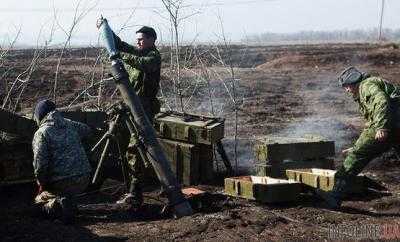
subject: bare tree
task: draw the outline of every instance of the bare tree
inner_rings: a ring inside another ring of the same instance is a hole
[[[59,22],[57,16],[57,12],[55,8],[53,8],[54,12],[55,19],[58,26],[65,34],[66,35],[66,39],[61,50],[57,63],[55,74],[53,90],[53,99],[56,104],[57,100],[57,94],[58,80],[60,67],[61,63],[64,53],[69,45],[73,34],[77,26],[82,19],[96,6],[97,6],[98,1],[94,1],[96,2],[91,6],[87,8],[80,9],[83,0],[79,0],[75,8],[73,19],[70,28],[67,30],[64,29]]]
[[[10,42],[7,48],[3,49],[2,47],[0,50],[0,67],[2,67],[4,66],[4,62],[6,58],[9,53],[13,48],[20,35],[21,31],[21,26],[19,26],[16,33],[14,37]]]
[[[7,93],[8,96],[9,89],[8,88],[9,84],[7,81],[6,77],[11,73],[14,68],[13,66],[8,67],[3,70],[2,68],[4,67],[6,61],[10,51],[14,48],[14,46],[18,39],[20,35],[21,31],[21,26],[19,26],[16,30],[18,31],[17,32],[9,43],[7,47],[3,48],[0,49],[0,71],[1,69],[3,73],[1,73],[0,80],[4,80],[4,88],[5,86],[4,93]],[[3,101],[3,103],[2,107],[4,108],[5,104],[4,105],[6,97]]]
[[[40,44],[40,40],[44,26],[42,25],[39,32],[36,43],[36,47],[34,51],[32,59],[30,63],[24,71],[18,74],[7,93],[6,97],[4,98],[2,108],[5,108],[8,102],[9,103],[10,108],[12,104],[10,99],[12,94],[15,89],[20,90],[16,98],[14,106],[11,110],[14,112],[16,111],[22,96],[31,79],[32,75],[37,69],[41,63],[40,58],[45,56],[46,51],[50,44],[52,40],[54,32],[54,21],[50,31],[49,39],[45,40],[44,46]],[[17,84],[21,84],[18,87]]]
[[[174,84],[175,104],[176,108],[180,107],[180,110],[183,114],[184,112],[183,91],[181,79],[181,69],[180,48],[180,25],[182,21],[198,13],[197,11],[188,15],[182,16],[182,12],[185,7],[183,4],[185,0],[161,0],[164,6],[168,13],[170,23],[171,35],[171,44],[172,42],[174,47],[170,57],[171,65],[170,67],[173,73],[172,78]]]
[[[218,20],[220,27],[220,38],[222,42],[222,47],[225,54],[225,58],[222,56],[220,47],[216,44],[215,48],[217,55],[211,54],[212,57],[226,68],[230,76],[228,85],[222,78],[220,78],[230,97],[233,105],[234,115],[234,149],[235,171],[237,174],[238,170],[238,157],[237,153],[238,139],[238,105],[236,85],[237,80],[232,58],[232,54],[229,41],[227,40],[222,19],[220,15],[218,15]]]
[[[93,103],[93,99],[97,99],[96,105],[98,110],[102,110],[107,109],[107,105],[104,105],[103,101],[112,100],[116,96],[117,90],[114,86],[114,91],[111,96],[107,99],[102,97],[104,87],[107,81],[112,80],[109,78],[105,78],[105,66],[103,60],[107,59],[106,54],[103,48],[101,48],[91,69],[87,78],[85,78],[85,86],[78,92],[76,97],[70,102],[68,106],[63,109],[68,110],[71,108],[77,106],[82,107],[78,104],[76,105],[74,104],[83,98],[85,103]],[[132,19],[137,8],[133,8],[129,15],[116,33],[117,35],[126,29],[138,25],[128,25]],[[92,89],[97,88],[97,95],[92,95],[91,93]],[[95,76],[99,68],[100,70],[99,77],[100,81],[94,81],[99,79]],[[98,44],[100,40],[100,33],[98,36]],[[87,97],[90,100],[86,100]]]

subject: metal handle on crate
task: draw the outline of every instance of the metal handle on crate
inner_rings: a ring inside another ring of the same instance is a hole
[[[190,127],[188,126],[187,125],[184,129],[184,138],[189,141],[190,136],[191,138],[191,133],[192,131]]]
[[[160,125],[160,132],[161,136],[166,137],[167,130],[168,126],[163,122],[161,122]]]
[[[234,183],[234,187],[236,195],[241,195],[241,189],[240,182],[239,181],[235,181]]]
[[[320,181],[320,177],[318,176],[316,176],[314,181],[316,186],[316,188],[320,189],[321,186]]]

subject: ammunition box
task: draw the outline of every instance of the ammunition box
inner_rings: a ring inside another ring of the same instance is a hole
[[[24,117],[19,115],[0,108],[0,131],[15,134],[32,139],[35,131],[37,129],[37,125],[36,124],[32,119]]]
[[[251,200],[255,200],[264,203],[286,202],[290,201],[294,201],[298,199],[302,188],[299,182],[273,178],[264,176],[244,176],[242,177],[234,177],[225,179],[225,192],[227,195],[244,198]]]
[[[278,163],[288,160],[300,161],[301,160],[309,160],[329,157],[333,157],[335,153],[334,141],[326,141],[313,139],[301,138],[285,138],[273,137],[270,138],[259,140],[254,149],[255,153],[256,160],[259,162]]]
[[[335,170],[312,168],[310,169],[304,169],[286,170],[286,173],[289,180],[293,180],[304,184],[309,186],[313,188],[320,189],[324,191],[331,191],[333,187],[335,180],[334,176],[336,172]],[[354,180],[352,180],[348,187],[348,191],[352,193],[362,193],[364,190],[364,176],[360,175],[356,176]]]
[[[2,150],[0,166],[0,185],[24,183],[33,182],[35,178],[34,178],[32,162],[32,151],[31,144],[23,144],[19,144],[9,145],[4,145],[0,144],[0,149]]]
[[[206,145],[198,144],[196,145],[188,143],[159,138],[160,145],[161,145],[168,159],[171,163],[171,167],[173,171],[176,175],[178,182],[184,185],[195,185],[201,183],[206,183],[212,180],[214,172],[213,171],[213,151],[211,145]]]
[[[200,144],[195,145],[199,147],[199,151],[200,171],[200,183],[202,184],[206,184],[211,182],[214,178],[214,158],[213,147],[212,145]]]
[[[261,163],[255,164],[256,176],[267,176],[277,178],[286,178],[286,169],[302,169],[311,168],[334,169],[334,163],[333,159],[328,158],[324,159],[322,158],[316,160],[294,161],[285,161],[281,163],[273,164],[269,164]]]
[[[63,117],[71,120],[76,121],[87,124],[89,126],[93,128],[105,129],[109,128],[107,126],[107,115],[105,112],[97,111],[64,111],[60,113]]]
[[[0,123],[0,131],[15,134],[26,137],[32,139],[35,132],[38,128],[34,120],[8,111],[0,108],[0,120],[5,120]],[[96,128],[107,128],[106,123],[107,118],[107,114],[104,112],[95,111],[91,112],[73,111],[61,112],[61,114],[66,118],[88,124],[90,126]]]
[[[183,114],[171,112],[161,112],[155,117],[154,124],[155,129],[159,137],[164,138],[183,141],[196,144],[198,143],[202,144],[206,144],[210,145],[220,140],[224,137],[224,119],[217,118],[211,117],[200,116],[189,114]]]

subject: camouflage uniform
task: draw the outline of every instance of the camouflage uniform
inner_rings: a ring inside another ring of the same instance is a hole
[[[154,47],[143,50],[140,50],[133,46],[122,41],[118,36],[114,35],[116,46],[118,50],[125,53],[122,57],[124,61],[125,67],[129,75],[129,80],[140,100],[146,114],[150,122],[152,123],[155,115],[160,111],[160,103],[156,96],[158,92],[159,88],[161,64],[161,57],[159,51]],[[132,136],[130,142],[127,157],[131,170],[131,180],[130,193],[133,194],[136,192],[141,193],[140,183],[143,179],[144,169],[151,167],[146,160],[142,160],[137,149],[139,141],[137,137]]]
[[[66,196],[71,197],[82,192],[87,186],[90,180],[91,168],[84,149],[80,141],[82,137],[86,137],[90,133],[90,129],[87,125],[69,120],[62,117],[58,111],[52,111],[45,116],[40,122],[39,127],[34,136],[32,145],[33,147],[34,159],[33,161],[34,173],[39,184],[43,187],[43,191],[40,192],[35,199],[35,203],[39,205],[45,213],[51,216],[56,216],[60,214],[60,209],[59,199]]]
[[[338,178],[348,179],[359,174],[366,165],[374,158],[378,156],[392,147],[397,146],[396,141],[397,141],[396,132],[400,123],[399,109],[400,91],[396,86],[378,77],[369,77],[361,82],[359,86],[359,96],[354,99],[359,105],[359,110],[367,121],[366,126],[350,152],[336,174],[337,179]],[[378,141],[374,138],[378,130],[388,130],[389,136],[387,140],[383,142]]]

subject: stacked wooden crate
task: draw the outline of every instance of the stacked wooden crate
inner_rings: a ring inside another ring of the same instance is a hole
[[[291,138],[271,137],[258,140],[255,146],[255,154],[257,162],[256,167],[257,176],[234,177],[225,179],[225,193],[228,195],[268,203],[294,201],[298,199],[301,192],[306,188],[317,189],[328,191],[332,190],[335,180],[335,170],[331,170],[334,166],[332,157],[335,155],[334,142],[313,138]],[[359,193],[364,191],[364,176],[358,176],[348,185],[347,192],[352,193]]]
[[[214,176],[213,163],[214,159],[213,150],[213,145],[219,141],[224,137],[224,120],[219,118],[201,116],[190,114],[184,114],[172,112],[162,112],[156,116],[154,124],[155,129],[159,137],[159,141],[171,163],[171,168],[175,173],[179,182],[184,185],[193,185],[210,182]]]
[[[330,141],[317,140],[314,138],[292,138],[270,137],[259,139],[254,148],[257,162],[256,167],[257,176],[234,177],[225,179],[225,193],[229,195],[267,203],[294,201],[298,199],[303,187],[302,181],[291,179],[287,180],[286,170],[288,169],[317,167],[322,168],[333,168],[334,147],[334,142]]]
[[[333,158],[335,151],[334,142],[315,138],[292,138],[271,137],[258,140],[254,148],[256,160],[257,162],[255,166],[257,176],[266,176],[278,178],[286,178],[286,169],[293,169],[315,168],[332,169],[334,166]]]

